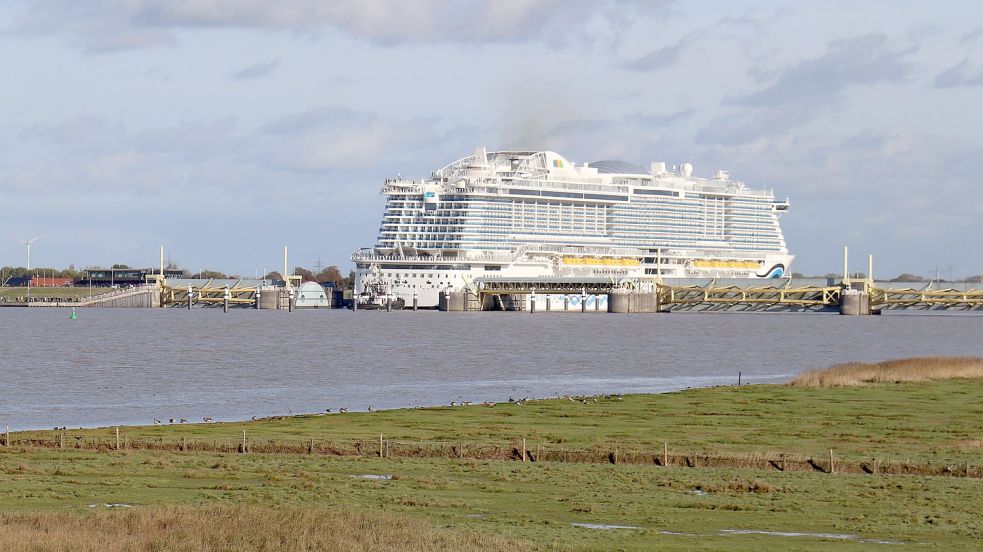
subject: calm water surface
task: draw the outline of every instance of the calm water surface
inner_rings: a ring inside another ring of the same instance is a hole
[[[749,382],[778,382],[800,371],[852,360],[873,361],[917,355],[983,355],[983,316],[898,316],[845,317],[827,314],[783,314],[691,313],[624,315],[559,313],[484,313],[311,311],[288,313],[283,311],[146,309],[79,309],[79,320],[69,320],[69,311],[61,309],[0,309],[0,334],[3,340],[0,374],[0,425],[9,424],[12,429],[145,423],[172,418],[231,420],[347,407],[353,410],[443,404],[463,400],[477,401],[568,394],[656,392],[688,387],[735,383],[739,370]]]

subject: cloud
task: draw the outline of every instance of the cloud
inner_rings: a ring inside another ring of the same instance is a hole
[[[734,145],[750,143],[760,139],[777,136],[809,123],[818,117],[838,109],[848,102],[847,92],[852,88],[884,83],[896,83],[908,79],[914,70],[914,64],[908,60],[914,49],[894,49],[889,46],[887,38],[882,35],[873,34],[831,42],[824,53],[817,57],[806,59],[777,71],[769,71],[753,67],[748,73],[755,79],[772,81],[755,91],[725,99],[723,107],[732,106],[736,109],[717,116],[694,136],[697,143]]]
[[[55,0],[25,7],[10,30],[23,35],[57,35],[66,37],[69,43],[91,53],[103,53],[123,50],[172,45],[178,41],[173,31],[185,29],[236,28],[282,31],[315,35],[328,30],[339,31],[383,45],[411,43],[498,43],[536,41],[557,45],[603,37],[617,40],[623,27],[640,13],[663,13],[670,0],[500,0],[493,2],[474,0],[418,0],[411,2],[396,0],[338,0],[331,2],[316,0],[283,0],[276,2],[260,0],[176,0],[169,2],[149,0],[113,0],[97,3]]]
[[[804,98],[833,98],[849,87],[884,82],[897,82],[907,77],[913,69],[913,64],[905,59],[912,50],[893,50],[887,47],[887,39],[884,35],[872,34],[833,42],[822,56],[802,61],[781,71],[773,83],[755,92],[733,99],[734,103],[754,107],[791,103]]]
[[[959,41],[961,45],[965,45],[969,43],[973,42],[983,37],[983,28],[976,28],[976,29],[963,33],[960,37]]]
[[[679,127],[696,115],[696,110],[687,109],[681,111],[661,113],[632,113],[612,118],[575,118],[559,122],[544,132],[540,143],[543,148],[552,149],[574,161],[588,162],[604,159],[621,159],[643,165],[657,156],[667,159],[675,155],[680,155]]]
[[[264,126],[261,131],[265,134],[271,163],[283,169],[298,171],[352,170],[385,163],[396,155],[407,155],[441,142],[437,117],[421,117],[399,120],[382,117],[372,113],[355,111],[344,107],[326,106],[284,116]]]
[[[276,59],[269,62],[259,62],[240,69],[232,74],[233,79],[241,80],[262,78],[271,75],[278,67],[280,63],[280,59]]]
[[[341,264],[357,246],[371,245],[377,232],[381,198],[377,192],[383,179],[399,172],[412,179],[427,176],[437,163],[465,156],[478,141],[474,128],[444,125],[434,117],[393,118],[337,106],[325,106],[270,119],[264,124],[246,127],[234,118],[182,121],[162,126],[132,129],[114,120],[97,117],[70,118],[58,123],[20,128],[0,124],[0,144],[6,146],[0,160],[0,202],[14,206],[0,222],[0,230],[11,232],[35,227],[46,234],[46,247],[38,262],[54,264],[132,263],[146,252],[151,262],[162,242],[184,263],[222,266],[224,270],[253,272],[253,263],[274,263],[284,243],[290,243],[293,254],[312,261],[318,254]]]
[[[655,49],[640,57],[623,64],[623,68],[640,71],[655,71],[668,68],[672,66],[677,62],[681,55],[693,40],[695,34],[691,33],[670,45]]]
[[[937,75],[934,79],[933,83],[936,88],[947,88],[965,86],[979,86],[983,85],[983,70],[975,69],[970,67],[968,58],[964,58],[961,62],[945,70]]]

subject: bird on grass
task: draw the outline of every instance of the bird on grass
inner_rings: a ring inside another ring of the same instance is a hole
[[[203,417],[203,422],[208,423],[212,423],[215,421],[210,417]]]
[[[181,418],[180,421],[181,425],[182,424],[188,423],[188,420],[185,418]]]
[[[169,421],[170,424],[172,424],[176,423],[176,419],[172,418],[170,418]]]
[[[156,418],[154,418],[153,421],[154,425],[160,425],[161,423],[160,419]]]
[[[344,407],[339,409],[339,413],[348,413],[348,408],[344,408]]]
[[[375,410],[370,404],[368,407],[368,412],[375,412]]]

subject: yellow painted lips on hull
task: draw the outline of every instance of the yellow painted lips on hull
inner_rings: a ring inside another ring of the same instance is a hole
[[[757,261],[731,261],[709,260],[697,260],[693,262],[693,266],[697,268],[722,268],[745,269],[756,269],[760,267],[761,263]]]
[[[642,260],[635,258],[618,258],[596,257],[573,257],[567,256],[562,259],[563,265],[598,266],[639,266]]]

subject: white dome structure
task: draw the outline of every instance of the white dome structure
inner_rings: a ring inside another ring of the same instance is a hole
[[[295,308],[331,308],[330,300],[324,288],[319,284],[315,282],[305,282],[299,286],[295,302]]]

